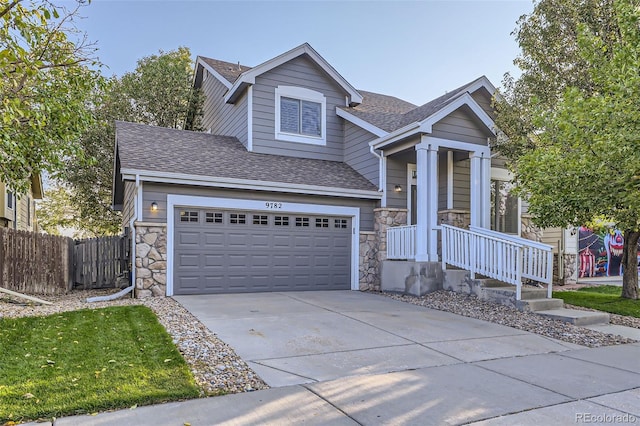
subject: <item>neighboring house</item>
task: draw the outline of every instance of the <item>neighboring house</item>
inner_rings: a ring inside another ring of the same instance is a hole
[[[31,184],[28,192],[22,196],[18,196],[9,190],[4,183],[0,182],[0,227],[7,227],[19,230],[34,231],[38,230],[36,217],[35,200],[42,199],[43,195],[42,181],[40,175],[34,175],[31,180]]]
[[[380,289],[381,266],[389,254],[386,230],[389,226],[403,225],[416,241],[404,256],[408,267],[440,261],[440,224],[471,225],[520,235],[520,202],[508,196],[508,175],[489,147],[495,136],[491,100],[496,88],[483,76],[420,106],[389,96],[356,89],[306,43],[254,67],[201,57],[197,58],[194,85],[203,89],[206,96],[203,122],[207,132],[182,131],[117,121],[113,207],[123,210],[123,227],[134,235],[136,296],[327,289]]]

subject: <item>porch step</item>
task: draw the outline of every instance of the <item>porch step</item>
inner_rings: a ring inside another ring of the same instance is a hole
[[[562,308],[560,309],[556,309],[537,311],[536,314],[546,317],[566,322],[580,326],[600,324],[608,324],[610,317],[608,313],[588,311],[576,310]]]
[[[482,280],[484,299],[503,304],[510,305],[521,311],[534,312],[544,310],[560,309],[564,307],[564,302],[560,299],[551,299],[547,298],[547,291],[543,289],[527,287],[522,286],[521,295],[521,300],[516,300],[516,287],[494,280],[490,283],[486,283]]]
[[[543,298],[545,299],[540,298],[538,299],[531,299],[527,300],[523,299],[516,302],[516,306],[520,311],[529,312],[533,312],[546,311],[560,309],[564,308],[564,302],[562,299],[550,298],[552,299]]]

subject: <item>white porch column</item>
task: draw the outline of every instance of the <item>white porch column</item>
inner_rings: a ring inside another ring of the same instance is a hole
[[[483,185],[481,184],[482,180],[482,156],[477,152],[475,151],[470,153],[470,221],[470,225],[472,226],[481,227],[482,215]]]
[[[438,232],[436,228],[438,224],[438,168],[438,146],[430,143],[428,151],[428,190],[427,219],[428,245],[429,261],[434,262],[439,262],[437,251],[438,241]]]
[[[426,142],[423,135],[423,141],[415,146],[416,151],[417,187],[416,255],[416,261],[438,261],[437,250],[437,212],[438,194],[437,171],[438,145],[434,143],[430,143]]]
[[[452,150],[448,150],[447,153],[447,209],[449,210],[453,209],[454,205],[453,195],[454,189],[454,153]]]
[[[491,177],[491,159],[490,155],[482,155],[481,162],[481,203],[481,215],[480,226],[487,229],[491,228],[490,216],[491,210],[491,197],[490,193]]]

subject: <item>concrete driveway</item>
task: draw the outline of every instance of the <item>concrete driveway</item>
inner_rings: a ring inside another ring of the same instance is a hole
[[[398,302],[384,296],[350,291],[281,293],[209,296],[180,296],[176,298],[251,365],[273,389],[141,407],[135,409],[57,419],[52,426],[111,426],[130,424],[155,426],[192,425],[296,425],[300,424],[387,425],[436,425],[455,424],[498,425],[635,424],[640,421],[640,343],[589,349],[494,324]]]
[[[579,347],[511,328],[413,305],[377,295],[350,291],[327,291],[323,292],[298,292],[174,297],[179,302],[236,351],[271,387],[320,382],[351,376],[393,372],[508,357],[566,351]]]

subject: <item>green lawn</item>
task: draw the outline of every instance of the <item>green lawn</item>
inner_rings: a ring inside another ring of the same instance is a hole
[[[634,300],[624,299],[620,297],[622,289],[618,286],[604,285],[582,288],[576,291],[557,291],[553,292],[553,297],[562,299],[568,304],[595,309],[602,311],[626,316],[630,316],[640,318],[640,300]]]
[[[91,310],[80,310],[50,316],[0,320],[0,424],[9,421],[29,420],[95,412],[101,410],[123,408],[172,400],[199,397],[199,390],[184,360],[151,310],[143,306],[128,306]]]

